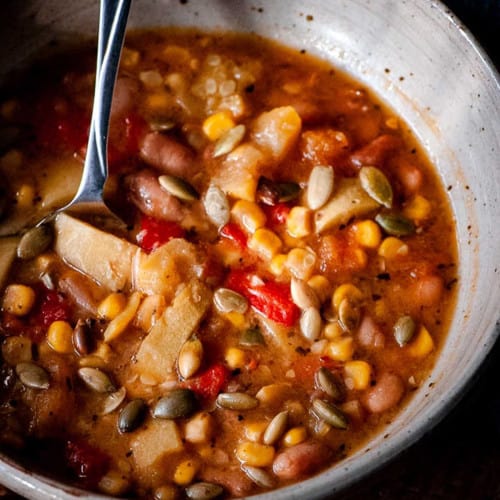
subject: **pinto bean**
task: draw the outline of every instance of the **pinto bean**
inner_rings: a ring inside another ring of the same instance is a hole
[[[362,401],[366,408],[373,413],[381,413],[395,406],[402,398],[404,391],[404,386],[403,382],[399,376],[395,374],[387,372],[383,372],[378,378],[375,385],[366,392]]]
[[[239,469],[207,466],[201,471],[200,475],[202,480],[208,482],[222,485],[229,493],[231,497],[240,497],[248,495],[251,491],[253,486],[252,481]]]
[[[332,455],[332,451],[325,444],[314,441],[307,441],[284,450],[275,457],[273,465],[273,472],[281,479],[292,479],[313,472],[327,462]]]
[[[366,145],[354,152],[350,157],[350,161],[353,166],[360,168],[364,165],[377,166],[382,166],[388,155],[402,146],[402,141],[400,137],[388,134],[384,134],[376,138]]]
[[[364,347],[375,348],[383,348],[385,343],[385,337],[383,332],[379,325],[375,322],[371,316],[365,315],[362,320],[358,329],[357,335],[357,339],[360,345]]]
[[[176,198],[161,188],[156,176],[150,171],[144,170],[135,174],[131,174],[125,178],[125,185],[128,191],[128,196],[131,202],[144,214],[158,219],[179,222],[183,216],[183,208],[181,202]]]
[[[113,120],[127,114],[131,109],[135,101],[135,97],[138,92],[138,85],[136,81],[128,77],[121,77],[117,79],[114,90],[111,112],[111,120]]]
[[[325,165],[333,164],[336,159],[345,154],[349,146],[348,140],[344,134],[334,129],[320,129],[316,130],[308,130],[301,135],[300,144],[301,156],[314,164]]]
[[[98,285],[89,278],[75,271],[71,270],[64,273],[58,280],[58,289],[65,294],[78,306],[91,315],[96,316],[97,314],[97,306],[104,297],[106,292],[102,287]]]
[[[412,285],[409,290],[409,294],[413,299],[412,301],[415,307],[420,307],[422,306],[427,307],[437,305],[442,297],[444,290],[444,286],[443,279],[439,276],[433,274],[431,275],[426,275],[419,278],[417,282]]]
[[[413,164],[403,162],[398,165],[397,173],[397,177],[403,187],[404,190],[407,195],[415,194],[421,187],[423,183],[423,174],[421,170]]]
[[[188,147],[183,145],[173,138],[157,132],[150,132],[140,139],[139,143],[140,155],[142,160],[163,173],[176,176],[185,177],[189,177],[195,173],[194,158],[194,154]]]

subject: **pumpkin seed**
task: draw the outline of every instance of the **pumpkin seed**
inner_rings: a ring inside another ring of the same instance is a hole
[[[167,419],[183,418],[187,417],[196,411],[198,404],[194,392],[189,389],[173,389],[170,393],[163,397],[157,402],[153,411],[154,418]]]
[[[205,482],[199,482],[189,486],[185,488],[185,493],[187,497],[191,500],[210,500],[215,498],[219,496],[223,493],[223,487],[217,484]]]
[[[214,158],[230,153],[235,147],[239,145],[243,138],[246,132],[246,128],[243,124],[239,124],[229,130],[219,138],[216,142],[214,146],[214,150],[213,155]]]
[[[279,187],[277,183],[263,176],[260,176],[258,182],[256,193],[256,201],[263,204],[267,205],[272,206],[276,205],[279,201],[280,195],[280,191]]]
[[[141,399],[136,399],[131,401],[124,407],[120,413],[118,420],[118,428],[120,432],[125,433],[132,432],[140,426],[146,415],[146,411],[147,407],[146,403]]]
[[[306,309],[312,307],[319,309],[320,305],[318,297],[316,293],[305,281],[292,277],[291,282],[290,288],[291,296],[293,301],[298,307],[302,309]]]
[[[241,468],[250,479],[256,484],[260,487],[265,488],[273,488],[275,485],[275,481],[272,475],[266,471],[260,468],[247,465],[242,465]]]
[[[338,309],[339,323],[346,332],[352,332],[358,326],[360,319],[360,311],[358,307],[354,304],[348,298],[344,298],[341,302]]]
[[[41,367],[33,363],[29,362],[21,362],[16,365],[15,369],[18,376],[21,382],[27,387],[35,389],[48,389],[50,385],[49,376],[47,372]]]
[[[329,199],[333,191],[334,183],[334,169],[330,166],[315,166],[312,170],[309,177],[307,191],[307,203],[310,208],[314,210],[318,209],[324,205]]]
[[[373,199],[387,208],[391,208],[393,200],[393,193],[391,185],[382,171],[375,167],[371,166],[363,166],[359,172],[359,178],[362,187],[369,196]]]
[[[214,293],[213,299],[215,305],[220,312],[224,313],[235,312],[242,313],[242,314],[246,312],[248,308],[248,302],[246,298],[240,294],[230,289],[226,288],[218,288]]]
[[[104,415],[111,413],[115,410],[121,405],[124,400],[126,396],[126,391],[125,387],[121,387],[121,388],[114,392],[109,394],[105,399],[103,405],[101,414]]]
[[[300,328],[303,335],[309,341],[313,342],[319,338],[321,333],[322,322],[321,315],[319,309],[313,307],[309,307],[303,311],[300,320]]]
[[[90,334],[89,329],[89,325],[83,319],[79,319],[74,329],[72,338],[74,347],[76,351],[80,356],[84,356],[88,354],[90,350],[89,345],[90,342],[89,339]]]
[[[47,224],[41,224],[43,225],[33,227],[24,234],[19,242],[17,249],[17,255],[19,259],[26,260],[32,259],[45,251],[51,244],[53,240],[53,232],[51,227]]]
[[[380,213],[376,215],[375,220],[382,228],[386,233],[392,236],[397,236],[397,237],[410,235],[414,233],[415,229],[415,224],[410,220],[400,214],[384,214]]]
[[[226,409],[237,410],[249,410],[257,407],[259,402],[256,398],[249,395],[245,393],[239,392],[234,392],[230,393],[220,393],[217,398],[217,404],[221,407]]]
[[[245,330],[241,335],[239,343],[245,346],[250,346],[265,345],[265,341],[264,337],[262,333],[258,327],[252,327]]]
[[[182,346],[178,355],[177,366],[179,374],[185,379],[191,377],[199,368],[202,362],[203,356],[203,346],[200,340],[196,337],[193,337],[185,342]]]
[[[278,202],[288,202],[297,199],[300,193],[301,189],[299,184],[292,182],[287,182],[285,183],[279,183],[278,185],[279,193],[279,197]]]
[[[187,201],[193,201],[199,199],[199,195],[197,191],[188,182],[183,179],[179,177],[167,175],[162,175],[158,177],[158,181],[162,188],[174,196],[182,200]]]
[[[416,325],[414,321],[410,315],[406,315],[399,318],[393,327],[393,331],[395,339],[399,346],[402,347],[408,343],[413,337],[416,330]]]
[[[323,391],[335,401],[340,401],[344,399],[345,395],[345,389],[340,379],[334,375],[331,371],[324,367],[320,367],[315,374],[315,379],[316,385],[319,389]]]
[[[89,388],[97,392],[102,393],[114,392],[116,389],[114,385],[111,381],[107,374],[106,374],[98,368],[90,367],[82,367],[77,372],[79,376]]]
[[[315,398],[312,403],[312,410],[315,415],[323,420],[328,424],[338,429],[346,429],[348,425],[348,420],[345,414],[336,406],[332,403],[330,403],[318,398]]]
[[[272,445],[277,442],[287,429],[288,423],[288,411],[285,410],[277,414],[271,421],[264,432],[263,439],[263,443],[266,445]]]
[[[218,187],[212,184],[208,188],[203,201],[206,213],[209,218],[216,226],[221,227],[225,225],[230,220],[230,206],[226,194]]]

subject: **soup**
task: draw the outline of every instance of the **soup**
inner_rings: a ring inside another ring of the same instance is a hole
[[[53,224],[27,230],[51,210],[70,200],[79,183],[87,139],[94,80],[94,51],[79,51],[38,66],[4,93],[1,106],[2,155],[0,165],[3,177],[0,278],[2,289],[2,421],[0,440],[5,450],[31,467],[85,488],[109,494],[157,498],[208,498],[245,496],[288,485],[336,465],[386,426],[425,381],[445,337],[453,307],[457,262],[454,224],[444,188],[407,126],[357,81],[302,51],[285,48],[257,37],[172,30],[132,33],[126,41],[114,98],[108,152],[110,174],[105,189],[106,201],[128,226],[88,214],[58,214]]]

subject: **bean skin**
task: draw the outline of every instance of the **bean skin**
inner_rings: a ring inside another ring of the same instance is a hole
[[[388,134],[385,134],[378,137],[366,145],[356,151],[351,155],[350,160],[353,166],[360,168],[365,165],[382,167],[385,160],[389,154],[395,151],[403,145],[400,137]]]
[[[381,413],[397,405],[403,396],[404,390],[404,386],[403,382],[399,376],[395,374],[387,372],[383,372],[378,378],[375,385],[366,392],[363,399],[364,406],[372,413]]]
[[[361,346],[376,349],[384,347],[385,343],[385,338],[381,328],[375,322],[371,316],[365,315],[362,320],[358,329],[357,336],[358,341]]]

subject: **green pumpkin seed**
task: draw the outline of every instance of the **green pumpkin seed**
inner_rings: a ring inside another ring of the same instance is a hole
[[[371,166],[363,166],[359,172],[359,178],[362,187],[369,196],[373,199],[387,208],[392,208],[393,194],[392,188],[386,176],[378,168]]]
[[[241,336],[239,342],[242,346],[252,346],[265,345],[265,341],[264,337],[262,333],[258,327],[251,327],[244,331]]]
[[[411,316],[407,315],[400,317],[394,325],[393,330],[394,337],[399,346],[402,347],[408,343],[413,337],[415,333],[416,329],[416,325],[414,321]]]
[[[118,420],[118,428],[120,432],[125,433],[131,432],[135,430],[140,426],[144,419],[146,415],[146,411],[147,407],[146,403],[141,399],[136,399],[129,402],[123,409],[120,413]]]
[[[199,195],[197,191],[188,182],[183,179],[179,177],[167,175],[162,175],[157,179],[161,187],[174,196],[182,200],[187,201],[193,201],[199,199]]]
[[[203,346],[200,340],[197,337],[193,337],[185,342],[182,346],[178,355],[177,366],[179,374],[185,379],[190,377],[200,368],[203,358]]]
[[[327,402],[318,398],[313,400],[312,406],[312,410],[315,415],[323,420],[328,424],[338,429],[346,429],[348,426],[348,420],[345,414],[336,406],[332,403]]]
[[[303,311],[299,323],[301,332],[304,337],[311,342],[313,342],[319,338],[321,333],[322,323],[321,315],[319,310],[315,307],[309,307]]]
[[[226,195],[220,188],[215,185],[210,185],[205,195],[203,202],[206,213],[209,218],[216,226],[221,227],[225,225],[230,220],[230,206]]]
[[[232,128],[220,137],[216,142],[214,146],[214,150],[213,155],[214,158],[227,154],[234,150],[241,142],[246,132],[246,128],[243,124],[239,124]]]
[[[324,367],[320,367],[315,374],[315,379],[316,385],[319,389],[323,391],[335,401],[342,401],[345,396],[345,389],[341,380],[332,373],[331,371]]]
[[[153,411],[154,418],[167,419],[186,418],[196,411],[198,404],[194,392],[188,389],[175,389],[158,401]]]
[[[260,487],[265,488],[273,488],[275,485],[275,481],[272,475],[266,471],[260,468],[247,465],[242,465],[241,468],[250,479],[256,484]]]
[[[47,372],[41,367],[33,363],[29,362],[21,362],[16,365],[15,369],[18,376],[21,382],[27,387],[35,389],[48,389],[50,385],[49,376]]]
[[[32,259],[39,255],[49,248],[53,240],[53,232],[51,227],[47,224],[41,224],[43,225],[33,227],[24,234],[19,242],[17,249],[17,255],[19,259],[26,260]]]
[[[218,406],[226,409],[237,410],[248,410],[258,407],[259,402],[256,398],[249,395],[245,393],[239,392],[234,392],[230,393],[220,393],[217,398],[217,402]]]
[[[280,190],[277,183],[272,180],[267,178],[264,176],[260,176],[258,182],[256,193],[256,200],[258,203],[262,203],[269,206],[274,206],[279,202],[280,194]]]
[[[223,487],[217,484],[205,482],[200,482],[191,485],[185,488],[185,493],[187,497],[191,500],[210,500],[215,498],[219,496],[224,492]]]
[[[339,323],[345,331],[350,332],[356,329],[359,323],[360,319],[360,311],[358,307],[354,304],[347,298],[344,298],[341,302],[338,309]]]
[[[381,213],[376,215],[375,220],[382,228],[389,235],[398,237],[412,235],[415,231],[415,224],[409,219],[399,214],[383,214]]]
[[[288,425],[288,411],[285,410],[277,414],[271,421],[264,432],[263,437],[263,443],[266,445],[272,445],[278,441],[287,429]]]
[[[313,210],[319,209],[321,207],[328,201],[333,191],[334,183],[334,169],[330,166],[315,166],[312,170],[309,177],[307,191],[307,205]]]
[[[287,182],[285,183],[279,183],[278,186],[279,192],[279,196],[278,201],[283,203],[291,201],[297,199],[300,193],[301,189],[299,184],[292,182]]]
[[[121,387],[120,389],[114,392],[109,394],[105,399],[103,405],[101,414],[104,415],[111,413],[117,409],[121,405],[124,400],[126,396],[126,391],[125,387]]]
[[[230,289],[221,287],[217,289],[214,293],[213,300],[215,305],[220,312],[225,313],[234,312],[238,312],[243,314],[247,311],[248,307],[248,302],[246,298],[240,294]]]
[[[114,385],[111,381],[107,374],[97,368],[91,367],[82,367],[77,372],[79,376],[88,387],[93,390],[99,393],[105,393],[117,391]]]

